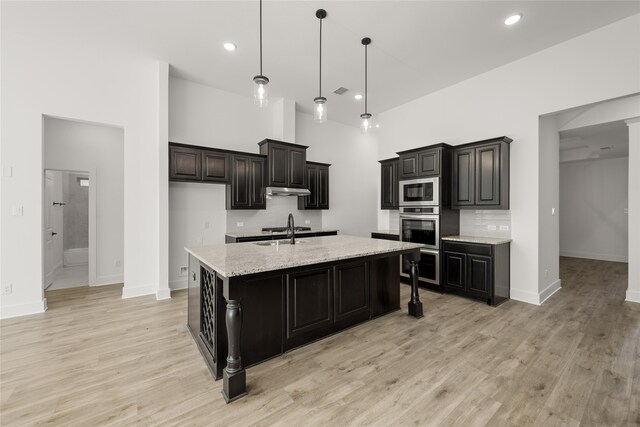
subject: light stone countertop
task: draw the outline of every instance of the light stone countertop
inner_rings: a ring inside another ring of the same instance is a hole
[[[380,229],[376,230],[375,229],[374,233],[383,234],[385,234],[399,236],[399,230]]]
[[[483,236],[449,236],[440,238],[445,241],[461,242],[466,243],[472,243],[483,244],[496,245],[511,242],[510,238],[483,237]]]
[[[226,236],[237,238],[256,237],[278,235],[286,235],[287,233],[286,231],[282,232],[273,232],[253,231],[241,232],[236,232],[226,233]],[[313,228],[310,230],[296,231],[296,235],[315,233],[328,232],[339,232],[339,229],[321,229]]]
[[[186,251],[219,274],[227,278],[231,277],[271,271],[340,260],[388,253],[419,248],[424,245],[405,242],[400,242],[343,235],[336,236],[316,237],[301,239],[294,245],[280,242],[276,245],[270,246],[261,246],[257,244],[262,242],[249,242],[184,248]]]

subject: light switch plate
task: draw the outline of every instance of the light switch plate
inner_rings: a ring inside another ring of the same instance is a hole
[[[497,229],[496,225],[489,225],[487,226],[488,230],[493,231],[495,231]]]
[[[179,272],[179,276],[186,276],[188,272],[188,267],[186,266],[181,266]]]
[[[3,285],[2,288],[2,295],[8,295],[12,294],[12,285],[10,282],[9,284]]]
[[[556,210],[556,209],[554,206],[551,210],[551,215],[554,216],[555,216]]]
[[[244,225],[244,223],[242,222],[237,222],[237,227],[243,227]]]
[[[15,216],[23,216],[23,206],[13,206],[12,209],[12,215]]]
[[[509,230],[509,226],[507,225],[500,225],[500,231],[507,231]]]
[[[307,225],[311,223],[311,221],[309,220],[305,220],[305,225]]]

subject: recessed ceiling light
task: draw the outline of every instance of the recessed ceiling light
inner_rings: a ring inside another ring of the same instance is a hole
[[[364,97],[360,94],[357,94],[353,97],[357,100],[360,100]]]
[[[378,124],[375,125],[376,128],[380,128],[380,125]]]
[[[226,50],[229,51],[235,51],[237,47],[234,43],[229,42],[225,42],[223,45]]]
[[[509,25],[508,26],[512,25],[516,23],[522,18],[522,14],[515,14],[510,16],[504,21],[505,25]]]

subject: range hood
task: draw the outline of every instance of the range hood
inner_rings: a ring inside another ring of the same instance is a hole
[[[309,196],[311,192],[307,189],[294,188],[280,187],[266,187],[266,195],[269,196]]]

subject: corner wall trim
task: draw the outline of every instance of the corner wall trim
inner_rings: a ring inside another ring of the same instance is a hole
[[[625,301],[628,302],[640,303],[640,291],[636,291],[627,289]]]
[[[0,311],[0,318],[5,319],[22,316],[36,314],[45,312],[47,308],[46,299],[43,300],[22,304],[6,306],[2,307]]]
[[[510,291],[510,299],[511,299],[531,304],[536,305],[540,305],[539,300],[539,295],[532,292],[515,289],[512,288]]]
[[[122,293],[122,299],[134,298],[135,297],[150,295],[155,295],[156,291],[156,286],[148,286],[130,287],[124,286]]]
[[[160,289],[156,291],[156,300],[164,300],[171,299],[171,292],[169,288],[164,288],[166,289]]]
[[[558,291],[561,289],[561,281],[562,280],[558,279],[552,283],[539,294],[539,298],[540,304],[542,304]]]

